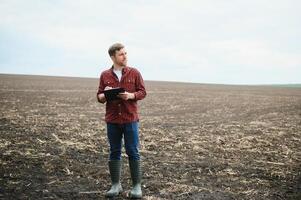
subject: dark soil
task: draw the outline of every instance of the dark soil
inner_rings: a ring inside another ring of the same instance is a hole
[[[144,199],[214,199],[218,200],[243,199],[301,199],[301,88],[294,88],[265,86],[238,86],[158,82],[146,82],[148,97],[140,102],[140,133],[143,174],[143,185]],[[0,199],[104,199],[104,194],[110,186],[110,181],[107,164],[108,158],[108,147],[104,119],[104,105],[96,103],[97,79],[37,76],[5,75],[1,74],[0,82]],[[126,192],[116,199],[126,199],[131,184],[126,154],[123,153],[123,169],[122,184]]]

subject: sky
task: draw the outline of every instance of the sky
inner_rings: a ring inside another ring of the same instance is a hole
[[[111,67],[112,63],[107,51],[110,45],[117,42],[124,43],[128,56],[128,65],[137,68],[141,73],[145,80],[154,80],[205,83],[230,84],[280,84],[301,83],[301,1],[295,0],[159,0],[122,0],[105,1],[99,0],[0,0],[0,73],[88,77],[98,77],[102,71]]]

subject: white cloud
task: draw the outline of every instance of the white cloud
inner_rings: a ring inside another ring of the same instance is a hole
[[[266,80],[257,80],[252,82],[271,80],[287,81],[289,74],[293,75],[300,72],[301,58],[300,42],[301,28],[299,20],[301,17],[299,13],[300,4],[297,0],[283,1],[260,0],[250,1],[211,1],[207,0],[197,1],[173,1],[169,0],[161,1],[107,1],[85,0],[75,1],[68,0],[62,1],[32,1],[2,0],[0,7],[0,31],[14,32],[22,35],[24,40],[34,40],[44,48],[45,53],[49,52],[46,48],[59,50],[62,55],[56,64],[68,67],[76,65],[79,69],[87,63],[98,66],[105,66],[110,65],[110,60],[107,54],[107,49],[112,42],[119,41],[125,43],[128,47],[130,64],[140,67],[149,79],[179,80],[184,81],[209,82],[240,83],[246,74],[258,73],[260,71],[273,71],[266,75]],[[215,75],[228,70],[235,70],[241,74],[236,77]],[[86,66],[81,73],[93,75],[96,67],[92,67],[88,73]],[[81,76],[80,70],[74,70],[75,76]],[[161,71],[163,74],[159,76],[151,70]],[[288,74],[283,80],[278,74]],[[0,66],[5,66],[11,63],[6,63],[0,62]],[[295,81],[301,82],[300,78],[294,78]],[[33,60],[33,66],[35,57],[27,57]],[[50,65],[47,70],[53,72]],[[197,71],[201,71],[202,75],[197,75]],[[242,70],[246,71],[246,73],[239,72]],[[29,47],[28,52],[32,51]],[[23,52],[25,56],[27,52]]]
[[[240,40],[226,40],[222,41],[217,41],[211,43],[208,49],[218,55],[221,55],[220,59],[226,64],[235,66],[248,67],[259,70],[263,68],[270,69],[279,69],[284,68],[289,69],[293,69],[301,65],[301,54],[297,55],[293,54],[289,54],[279,51],[279,49],[273,49],[271,45],[264,41]]]

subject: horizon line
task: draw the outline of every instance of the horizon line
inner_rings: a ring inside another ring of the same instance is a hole
[[[243,86],[295,86],[300,86],[301,88],[301,83],[272,83],[256,84],[252,84],[226,83],[201,82],[194,82],[184,81],[166,80],[147,80],[145,79],[144,81],[162,82],[179,83],[201,84],[220,85],[224,85]],[[58,75],[40,74],[31,74],[13,73],[1,73],[0,71],[0,75],[11,75],[30,76],[39,76],[52,77],[71,78],[83,78],[98,79],[98,77],[85,76],[81,76],[63,75]]]

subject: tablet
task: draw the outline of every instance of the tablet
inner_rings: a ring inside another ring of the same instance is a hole
[[[119,88],[113,88],[108,90],[104,90],[104,94],[107,101],[111,101],[115,100],[120,99],[120,98],[116,96],[120,93],[126,92],[125,91],[125,89],[123,88],[117,87]]]

